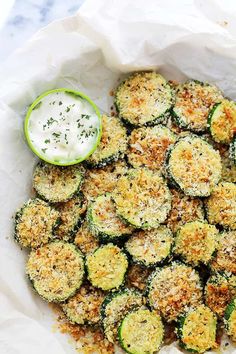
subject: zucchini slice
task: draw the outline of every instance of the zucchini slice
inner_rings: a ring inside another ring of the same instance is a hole
[[[70,321],[70,322],[83,325],[98,325],[100,321],[100,308],[103,301],[105,297],[104,293],[100,290],[95,288],[88,284],[84,284],[74,296],[67,300],[65,304],[62,305],[63,310]]]
[[[131,264],[128,269],[126,281],[127,287],[133,289],[131,288],[135,288],[143,292],[146,287],[146,284],[147,280],[151,273],[151,268],[148,268],[139,264]]]
[[[236,277],[233,275],[227,275],[218,273],[214,273],[216,274],[211,275],[208,280],[205,286],[204,292],[205,296],[205,302],[208,307],[221,318],[224,314],[225,310],[227,306],[230,302],[232,298],[236,296]]]
[[[92,234],[89,228],[88,224],[86,220],[84,220],[81,226],[78,230],[75,236],[74,241],[75,245],[85,254],[87,254],[94,251],[99,247],[99,243],[97,238]]]
[[[201,132],[207,130],[207,119],[210,111],[215,103],[222,101],[223,97],[221,92],[216,86],[194,80],[190,80],[185,83],[181,85],[179,85],[176,91],[176,99],[175,104],[172,111],[176,122],[180,127],[196,132]]]
[[[217,319],[213,312],[205,305],[201,305],[193,309],[190,309],[188,313],[180,318],[178,322],[177,333],[178,337],[180,340],[180,346],[187,350],[192,352],[203,353],[208,350],[212,348],[216,348],[218,346],[216,342]]]
[[[106,195],[101,195],[91,202],[90,203],[87,214],[87,218],[88,222],[91,232],[97,236],[101,241],[106,242],[115,242],[129,235],[133,232],[134,228],[130,225],[128,225],[118,217],[116,211],[115,206],[110,193],[104,194]]]
[[[168,151],[166,163],[167,163],[167,173],[169,178],[174,185],[182,190],[186,195],[198,197],[210,196],[212,190],[219,181],[221,177],[221,169],[222,171],[221,159],[218,151],[214,150],[213,147],[204,140],[195,135],[188,135],[178,140],[174,145],[172,145]]]
[[[164,336],[164,327],[160,316],[156,313],[149,310],[145,308],[142,308],[137,310],[133,311],[126,315],[121,324],[119,328],[119,341],[121,346],[127,353],[132,354],[140,354],[147,353],[152,354],[159,350]]]
[[[217,241],[218,231],[215,226],[201,221],[194,221],[185,224],[178,230],[176,235],[175,242],[174,253],[178,255],[185,261],[193,266],[197,266],[201,264],[208,264],[212,258],[217,246]]]
[[[171,229],[174,234],[177,231],[179,227],[183,226],[185,223],[197,220],[204,220],[204,208],[202,200],[197,198],[193,198],[185,195],[180,191],[171,188],[172,202],[172,207],[170,212],[166,221],[167,226]]]
[[[106,337],[110,342],[115,343],[117,339],[118,332],[118,328],[122,320],[130,311],[143,305],[144,299],[141,294],[137,291],[132,290],[128,289],[123,289],[125,290],[118,291],[114,293],[108,294],[103,303],[101,307],[101,316],[103,328]]]
[[[212,137],[216,142],[224,144],[230,144],[233,138],[236,131],[236,103],[225,99],[223,101],[214,105],[209,115],[208,119],[208,123]]]
[[[234,148],[232,149],[234,143],[236,148],[236,142],[235,144],[236,139],[232,141],[232,142],[229,149],[227,149],[225,145],[221,145],[219,150],[221,155],[222,163],[222,181],[227,182],[231,182],[236,183],[236,154],[233,152],[235,151]]]
[[[231,159],[236,166],[236,136],[235,136],[232,141],[230,145],[230,152],[229,154]]]
[[[109,117],[103,114],[102,119],[102,134],[101,138],[100,143],[95,151],[86,161],[87,165],[91,167],[103,167],[111,162],[116,161],[120,158],[124,157],[124,154],[127,148],[127,134],[126,129],[117,117]]]
[[[191,267],[179,262],[173,262],[173,263],[162,268],[158,268],[152,273],[148,282],[148,288],[147,288],[149,304],[155,310],[159,311],[166,320],[168,322],[175,320],[185,311],[186,307],[195,306],[199,305],[202,301],[202,288],[200,278],[197,272]]]
[[[231,338],[232,340],[236,342],[236,298],[231,301],[231,302],[227,307],[226,309],[224,318],[225,322],[225,326],[227,333]]]
[[[128,240],[125,245],[125,248],[132,258],[135,263],[139,263],[145,266],[149,267],[157,265],[161,263],[165,260],[171,256],[172,247],[174,239],[171,231],[165,226],[161,226],[160,228],[143,231],[138,231],[133,234]]]
[[[226,232],[226,231],[221,233],[219,238],[218,239],[217,253],[216,254],[210,265],[212,270],[221,272],[221,271],[225,272],[229,272],[236,275],[236,231],[230,231]]]
[[[108,290],[114,290],[119,288],[123,284],[125,276],[128,266],[128,261],[126,255],[122,252],[120,248],[112,244],[108,244],[98,248],[94,252],[87,255],[86,260],[86,265],[88,273],[88,278],[93,286],[97,287],[105,291]]]
[[[114,190],[113,197],[116,205],[117,213],[128,222],[135,227],[144,229],[155,228],[165,221],[171,208],[171,195],[166,183],[158,172],[151,171],[145,168],[138,169],[132,169],[128,171],[126,175],[122,176],[117,182],[116,190]]]
[[[72,239],[82,222],[82,218],[85,212],[86,212],[86,208],[87,206],[81,195],[79,195],[74,197],[68,201],[63,203],[58,203],[57,208],[60,214],[60,223],[56,229],[55,234],[56,232],[56,237],[65,241],[71,241]]]
[[[85,197],[88,201],[108,192],[113,192],[119,178],[128,171],[128,167],[125,161],[118,161],[111,164],[112,165],[108,165],[103,168],[87,170],[86,172],[85,179],[83,185],[83,193]]]
[[[59,221],[59,213],[46,202],[37,198],[35,199],[31,199],[22,206],[22,208],[17,211],[15,218],[15,231],[14,236],[16,241],[23,247],[32,248],[36,248],[45,244],[49,242],[53,235],[54,230]]]
[[[129,163],[135,168],[142,167],[147,167],[153,170],[162,170],[165,158],[166,151],[170,145],[174,143],[176,139],[176,135],[168,128],[161,125],[157,125],[153,127],[143,127],[138,129],[134,129],[131,133],[129,140],[129,149],[127,155]]]
[[[206,202],[206,210],[207,216],[209,223],[221,225],[222,227],[227,228],[234,230],[236,229],[236,184],[227,182],[222,182],[216,186],[213,190],[211,195]]]
[[[84,275],[84,263],[82,254],[76,246],[62,241],[54,241],[43,246],[34,251],[31,251],[26,267],[26,272],[36,292],[48,302],[61,302],[66,300],[75,294],[75,293],[80,287],[82,283]]]
[[[48,201],[52,203],[61,202],[67,201],[80,191],[81,185],[82,185],[84,172],[82,168],[77,166],[72,166],[64,167],[52,165],[40,162],[36,167],[34,172],[33,179],[33,186],[39,196]]]
[[[162,122],[165,117],[165,114],[171,109],[173,102],[173,91],[168,83],[161,75],[154,72],[139,72],[141,73],[136,73],[130,76],[121,83],[116,90],[115,99],[115,104],[120,117],[125,121],[134,126],[153,125]]]

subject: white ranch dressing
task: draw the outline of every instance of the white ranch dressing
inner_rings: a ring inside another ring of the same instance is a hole
[[[86,99],[67,92],[62,91],[48,94],[42,98],[32,111],[28,123],[28,134],[33,146],[41,156],[48,160],[62,163],[66,163],[80,159],[88,155],[96,144],[100,130],[100,121],[92,105]]]

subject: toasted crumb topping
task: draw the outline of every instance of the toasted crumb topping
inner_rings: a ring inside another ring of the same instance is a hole
[[[78,192],[82,184],[84,171],[81,167],[75,166],[62,167],[48,164],[44,163],[39,163],[36,167],[34,172],[33,179],[33,186],[38,194],[45,199],[53,203],[58,202],[64,202],[68,200],[74,196],[74,194]]]
[[[84,274],[84,266],[82,254],[74,245],[60,241],[55,241],[41,247],[36,250],[31,252],[26,267],[26,272],[32,282],[35,289],[38,293],[41,296],[49,302],[54,301],[56,302],[63,301],[74,294],[76,290],[80,288]]]
[[[102,306],[103,326],[105,334],[107,338],[110,342],[115,343],[117,339],[118,329],[120,323],[127,313],[128,314],[132,309],[140,307],[144,303],[144,299],[141,294],[132,290],[125,289],[124,291],[118,292],[112,296],[108,296],[105,300]]]
[[[224,227],[234,230],[236,229],[236,184],[226,182],[222,182],[214,188],[211,195],[206,202],[207,212],[207,216],[210,223],[214,224],[218,224]]]
[[[128,288],[136,288],[142,291],[146,288],[147,282],[147,280],[152,271],[151,269],[141,265],[137,264],[131,264],[128,269],[127,276],[127,281],[126,283]]]
[[[222,143],[229,144],[232,140],[236,131],[236,104],[235,102],[224,99],[221,103],[214,106],[211,114],[210,121],[210,129],[213,139],[217,142]]]
[[[164,333],[164,327],[160,316],[156,313],[149,310],[145,308],[143,308],[130,312],[123,320],[119,332],[119,336],[120,342],[123,348],[127,351],[134,353],[147,353],[151,354],[157,351],[159,348],[163,339]]]
[[[109,192],[113,192],[118,180],[123,174],[127,172],[128,168],[126,163],[123,161],[118,161],[103,168],[87,170],[85,180],[83,186],[83,193],[88,200],[93,199],[102,194]]]
[[[172,107],[172,89],[166,80],[160,75],[154,72],[143,72],[141,73],[136,73],[130,76],[118,86],[116,93],[116,104],[121,117],[134,125],[144,125],[155,120],[157,118],[161,116]]]
[[[105,297],[104,293],[100,290],[95,288],[88,284],[84,284],[79,290],[79,291],[64,304],[62,306],[63,310],[66,314],[68,318],[72,323],[96,325],[99,324],[100,318],[100,307]]]
[[[210,265],[213,270],[216,271],[223,271],[230,272],[234,274],[236,274],[236,261],[235,263],[236,257],[236,231],[228,231],[230,232],[225,232],[221,233],[218,242],[217,252],[216,255],[212,261]]]
[[[103,164],[105,165],[110,162],[116,160],[121,157],[123,157],[125,152],[127,148],[127,136],[126,129],[117,117],[109,117],[103,114],[102,119],[102,134],[100,143],[98,147],[92,155],[86,161],[88,164],[96,166],[98,165],[102,166]]]
[[[87,221],[84,221],[81,226],[77,232],[75,236],[74,242],[77,247],[85,254],[87,254],[94,251],[98,248],[99,245],[98,240],[91,232],[88,226],[88,225]]]
[[[218,231],[214,225],[211,225],[205,222],[198,221],[195,221],[184,224],[178,231],[176,235],[174,252],[182,257],[186,262],[196,266],[200,263],[208,264],[212,257],[215,250],[217,246],[217,241]]]
[[[102,330],[102,329],[96,326],[87,326],[75,324],[71,323],[67,318],[60,308],[55,309],[55,305],[53,305],[53,309],[56,313],[58,322],[57,327],[62,334],[68,334],[72,337],[75,342],[75,348],[79,353],[84,354],[114,354],[115,350],[114,345],[106,339]]]
[[[207,126],[207,121],[208,115],[211,109],[215,103],[220,102],[223,98],[222,94],[216,86],[210,85],[208,83],[204,84],[200,82],[194,80],[190,80],[185,83],[177,88],[176,95],[176,101],[173,110],[177,117],[177,121],[181,127],[189,128],[191,130],[197,131],[201,131],[206,130]]]
[[[214,313],[221,317],[224,315],[225,310],[227,306],[230,302],[233,297],[236,296],[236,280],[235,276],[227,277],[218,273],[211,275],[208,280],[205,287],[205,299],[207,306],[209,306]]]
[[[171,197],[170,192],[165,182],[159,173],[143,168],[138,169],[132,169],[125,175],[121,177],[118,181],[115,189],[113,195],[117,210],[117,213],[134,226],[142,228],[151,228],[157,227],[166,220],[168,214],[171,208]]]
[[[193,196],[208,196],[220,179],[222,167],[219,152],[215,150],[204,140],[196,136],[189,135],[179,140],[169,151],[168,164],[168,170],[170,178],[174,179],[175,183],[183,190],[185,194]]]
[[[151,276],[149,287],[149,292],[148,296],[150,304],[155,310],[160,311],[163,317],[169,322],[177,319],[182,314],[192,306],[198,306],[202,301],[202,289],[198,273],[192,268],[180,263],[172,263],[172,264],[163,268],[158,268]]]
[[[57,208],[60,214],[60,219],[61,221],[56,230],[56,237],[65,241],[67,241],[71,240],[71,239],[79,225],[82,221],[82,217],[85,212],[86,212],[87,204],[84,200],[83,202],[82,196],[79,195],[74,197],[68,201],[63,203],[58,203]]]
[[[115,206],[111,196],[111,194],[101,195],[101,196],[97,197],[95,201],[90,203],[88,210],[87,217],[90,227],[94,234],[100,235],[98,234],[107,235],[111,237],[109,238],[115,237],[119,237],[125,235],[129,235],[133,232],[134,228],[126,223],[117,215]]]
[[[129,141],[128,159],[130,164],[135,168],[144,166],[154,170],[162,170],[165,158],[165,154],[169,146],[175,142],[176,138],[175,134],[170,130],[168,128],[161,125],[157,125],[149,128],[141,128],[133,130],[130,136]]]
[[[132,257],[135,262],[139,262],[147,266],[151,266],[163,261],[170,255],[173,242],[173,236],[170,230],[166,226],[161,226],[160,228],[143,231],[138,231],[133,234],[128,240],[125,245],[126,249]]]
[[[216,333],[217,319],[213,313],[206,305],[201,305],[196,308],[190,311],[185,318],[184,323],[182,329],[182,334],[181,339],[182,343],[186,346],[186,348],[194,350],[200,353],[203,353],[207,350],[211,348],[217,348],[218,346],[216,342]]]
[[[172,202],[172,207],[166,221],[167,226],[175,233],[178,229],[180,227],[186,223],[197,220],[204,220],[204,211],[202,199],[194,198],[185,195],[181,192],[171,188]]]
[[[31,248],[36,248],[49,242],[52,237],[53,231],[56,225],[59,220],[59,213],[45,202],[37,198],[35,199],[31,199],[26,203],[25,203],[21,209],[17,211],[15,219],[15,239],[19,242],[21,246]]]
[[[227,182],[231,182],[236,183],[236,165],[230,156],[230,152],[228,148],[225,146],[221,145],[220,149],[219,149],[221,157],[222,163],[222,181]]]
[[[88,277],[93,286],[106,290],[118,289],[123,282],[126,271],[128,267],[128,263],[126,255],[122,252],[120,248],[112,244],[108,244],[100,247],[92,253],[87,255],[86,261],[86,265],[88,270]]]

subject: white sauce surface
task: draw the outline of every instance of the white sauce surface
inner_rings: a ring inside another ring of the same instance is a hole
[[[28,124],[29,137],[35,148],[41,156],[51,161],[66,163],[85,157],[94,148],[100,128],[100,122],[98,116],[88,101],[72,94],[65,92],[55,92],[43,97],[40,102],[31,113]]]

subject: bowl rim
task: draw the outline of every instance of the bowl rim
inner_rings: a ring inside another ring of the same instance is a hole
[[[96,149],[100,141],[102,133],[102,123],[101,114],[98,108],[94,102],[85,94],[79,91],[73,89],[67,88],[58,88],[50,90],[44,92],[37,97],[29,107],[26,114],[24,122],[24,132],[27,143],[32,152],[38,157],[42,160],[48,163],[53,165],[64,166],[68,166],[77,164],[87,159]],[[94,143],[93,147],[86,156],[72,161],[64,162],[55,161],[48,159],[40,154],[36,149],[30,138],[29,130],[28,130],[31,114],[34,109],[39,102],[46,96],[56,92],[68,92],[80,97],[81,98],[86,100],[93,108],[99,120],[99,133],[97,136],[96,142]]]

